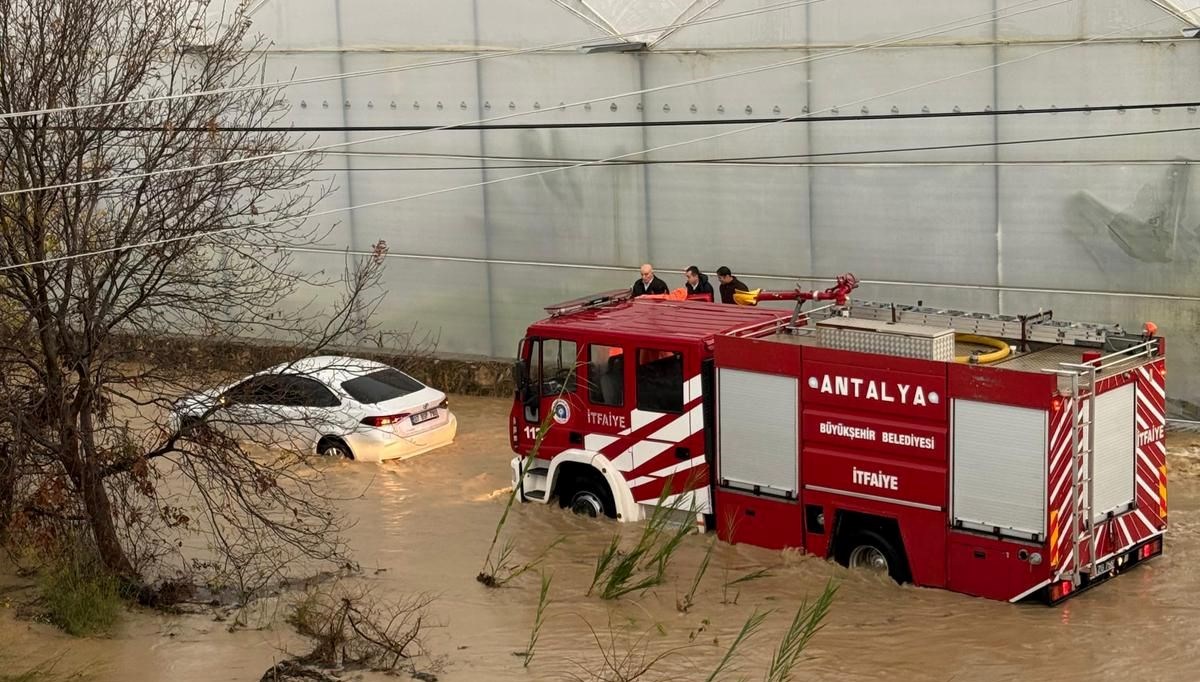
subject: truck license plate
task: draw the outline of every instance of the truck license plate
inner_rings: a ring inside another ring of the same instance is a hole
[[[1100,576],[1111,572],[1114,566],[1114,559],[1108,559],[1108,560],[1096,563],[1096,571],[1095,575]]]
[[[437,409],[435,408],[412,415],[411,419],[412,425],[417,425],[431,420],[437,418]]]

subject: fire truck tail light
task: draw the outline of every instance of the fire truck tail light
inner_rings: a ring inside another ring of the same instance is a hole
[[[1142,546],[1138,551],[1138,557],[1142,560],[1150,558],[1161,551],[1162,543],[1162,538],[1157,538]]]
[[[1063,405],[1063,398],[1059,396],[1055,396],[1051,402],[1051,407],[1052,411],[1057,412],[1061,410]]]
[[[1056,601],[1071,594],[1073,590],[1073,584],[1069,581],[1062,581],[1053,585],[1050,592],[1051,597],[1051,601]]]

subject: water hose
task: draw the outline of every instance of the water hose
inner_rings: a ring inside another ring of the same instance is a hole
[[[996,349],[990,352],[978,355],[972,354],[955,356],[955,362],[966,364],[987,364],[996,362],[1005,358],[1012,352],[1009,345],[1003,341],[998,339],[969,334],[955,334],[956,342],[968,343],[987,346]]]

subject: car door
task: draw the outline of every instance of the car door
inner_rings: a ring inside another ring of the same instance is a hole
[[[279,375],[259,375],[248,379],[228,390],[221,397],[222,408],[216,416],[220,428],[231,437],[265,447],[271,447],[277,436],[277,423],[279,419],[280,402],[284,396],[285,382]]]
[[[335,394],[319,381],[310,377],[298,375],[284,375],[281,400],[277,410],[280,428],[276,440],[282,445],[303,453],[314,452],[321,435],[344,435],[348,430],[342,404]]]

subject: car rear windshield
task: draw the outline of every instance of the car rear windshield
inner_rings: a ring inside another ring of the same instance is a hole
[[[400,371],[393,369],[384,369],[343,382],[341,386],[349,395],[357,401],[364,404],[373,404],[401,397],[423,389],[423,385]]]

